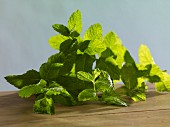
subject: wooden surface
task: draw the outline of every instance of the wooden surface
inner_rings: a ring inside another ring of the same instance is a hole
[[[153,91],[149,91],[147,96],[148,96],[147,100],[141,102],[135,103],[128,107],[124,107],[110,106],[103,104],[88,104],[80,106],[67,107],[67,106],[56,105],[56,115],[48,115],[36,114],[32,112],[33,103],[34,101],[30,99],[21,99],[16,92],[0,92],[0,127],[39,127],[170,127],[170,94],[166,93],[162,94],[159,94]]]

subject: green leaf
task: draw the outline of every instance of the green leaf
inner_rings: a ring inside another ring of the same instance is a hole
[[[149,48],[145,45],[141,44],[139,48],[138,55],[139,59],[139,63],[142,65],[152,64],[156,64],[155,63],[150,52]]]
[[[69,40],[65,40],[62,44],[61,42],[60,48],[60,52],[62,52],[67,55],[68,54],[74,52],[76,52],[78,48],[77,43],[76,44],[75,40],[67,39]]]
[[[70,33],[69,29],[65,26],[61,24],[55,24],[52,26],[54,30],[65,36],[69,36],[70,34]]]
[[[90,55],[92,55],[99,54],[105,50],[106,48],[104,44],[101,40],[97,39],[93,39],[95,40],[91,40],[88,45],[86,49],[85,48],[84,52]]]
[[[84,35],[84,40],[93,40],[98,39],[96,40],[102,41],[102,28],[100,24],[98,22],[97,24],[91,25],[86,31]]]
[[[103,92],[113,90],[113,83],[111,78],[109,74],[107,73],[109,72],[103,71],[101,70],[100,76],[99,77],[95,82],[96,91]]]
[[[53,48],[57,50],[61,49],[60,48],[60,44],[68,39],[69,38],[60,34],[59,35],[55,35],[51,37],[48,41],[49,45]]]
[[[11,84],[20,89],[25,86],[32,85],[30,84],[35,84],[39,82],[41,78],[40,79],[40,75],[39,72],[38,72],[34,70],[30,70],[25,73],[21,75],[9,75],[4,78]]]
[[[165,91],[170,92],[170,75],[166,72],[162,72],[161,81],[160,82],[156,82],[155,85],[156,86],[156,90],[161,92]]]
[[[63,65],[64,64],[58,63],[46,63],[42,64],[39,70],[40,70],[40,74],[41,78],[47,81],[50,80],[54,80],[58,77],[60,69]]]
[[[94,77],[89,73],[81,71],[77,72],[77,77],[80,79],[84,81],[93,82],[94,81]]]
[[[103,97],[102,97],[104,101],[108,104],[113,105],[126,106],[128,106],[127,103],[120,99],[119,97],[115,96],[109,96],[103,95]]]
[[[102,52],[100,57],[106,58],[109,57],[113,57],[115,60],[117,57],[110,48],[108,48]]]
[[[130,98],[134,99],[132,100],[136,102],[141,101],[145,101],[146,99],[146,94],[144,93],[140,93],[138,92]]]
[[[135,62],[131,55],[130,54],[128,50],[126,50],[124,57],[124,59],[126,63],[130,63],[133,64],[134,63],[135,65]]]
[[[95,93],[93,89],[87,89],[83,90],[83,91],[79,93],[78,98],[79,101],[94,101],[98,100],[98,97],[96,95],[96,91]]]
[[[131,90],[132,89],[133,89],[137,86],[138,82],[137,80],[138,74],[138,70],[135,64],[133,63],[134,64],[129,63],[125,63],[122,68],[121,71],[121,78],[127,88]]]
[[[61,53],[57,53],[52,55],[48,58],[48,63],[63,63],[65,59],[65,55],[64,54],[60,52]]]
[[[74,32],[74,31],[78,33],[79,35],[81,33],[82,29],[82,18],[80,10],[78,10],[73,13],[72,14],[69,19],[68,22],[68,28],[69,30]]]
[[[92,67],[95,60],[95,56],[91,56],[87,54],[80,54],[76,56],[75,67],[75,71],[78,72],[79,71],[92,72]]]
[[[71,73],[73,72],[71,72],[73,68],[74,70],[74,65],[76,58],[76,53],[74,52],[70,53],[72,54],[67,54],[63,65],[60,69],[59,74],[60,75],[65,75]]]
[[[113,80],[119,80],[120,78],[120,70],[115,60],[116,59],[111,58],[113,57],[109,57],[107,58],[101,58],[96,61],[96,68],[99,68],[100,69],[108,72]]]
[[[124,61],[124,57],[126,50],[126,49],[122,44],[121,40],[120,39],[115,33],[111,31],[112,32],[108,32],[105,36],[103,42],[106,46],[106,47],[112,51],[114,55],[114,58],[116,55],[116,62],[119,67],[120,68],[121,68]]]
[[[34,111],[35,113],[46,114],[52,114],[50,115],[55,114],[55,108],[54,103],[52,98],[49,98],[45,97],[41,99],[35,101],[34,106]]]
[[[37,94],[42,93],[42,91],[43,87],[39,85],[33,84],[35,85],[24,86],[24,87],[20,89],[18,93],[20,97],[25,98],[27,98],[33,95]]]

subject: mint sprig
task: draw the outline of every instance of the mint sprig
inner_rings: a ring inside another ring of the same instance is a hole
[[[148,47],[142,43],[139,49],[139,63],[135,62],[130,53],[123,45],[119,37],[112,30],[103,36],[102,26],[98,23],[91,25],[81,37],[82,25],[82,16],[80,10],[73,12],[69,18],[67,25],[61,24],[56,24],[52,25],[53,29],[58,33],[50,38],[48,42],[51,47],[59,51],[57,53],[50,56],[47,61],[40,66],[39,71],[34,70],[30,70],[23,74],[19,75],[9,75],[5,77],[8,82],[19,89],[18,95],[23,98],[27,98],[31,96],[35,96],[34,111],[35,113],[55,114],[55,103],[59,103],[65,105],[77,105],[89,101],[100,101],[108,104],[122,106],[128,106],[126,98],[130,98],[135,101],[146,100],[146,93],[147,87],[146,82],[154,83],[157,91],[166,91],[170,92],[170,75],[165,71],[160,69],[160,67],[155,63]],[[115,89],[115,83],[120,81],[122,81],[124,85]]]

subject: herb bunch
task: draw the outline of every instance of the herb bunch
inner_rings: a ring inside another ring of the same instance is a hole
[[[49,57],[47,61],[41,65],[38,71],[32,69],[21,75],[9,75],[5,77],[8,82],[19,89],[18,95],[23,98],[27,98],[33,95],[35,95],[34,112],[45,114],[55,114],[55,103],[72,106],[81,104],[87,101],[100,101],[108,104],[122,106],[129,106],[126,99],[127,97],[135,101],[146,100],[146,93],[147,87],[146,82],[154,83],[157,91],[170,91],[170,75],[166,71],[162,71],[158,65],[154,61],[147,46],[143,44],[139,47],[139,63],[137,64],[132,57],[130,53],[122,44],[121,40],[114,32],[110,31],[104,37],[102,34],[102,26],[98,23],[90,26],[85,32],[83,36],[81,36],[82,26],[82,19],[81,12],[78,10],[73,12],[68,21],[68,25],[66,26],[62,24],[55,24],[51,27],[58,33],[49,39],[49,45],[53,48],[60,51],[59,52]],[[123,86],[116,88],[115,83],[123,81]]]

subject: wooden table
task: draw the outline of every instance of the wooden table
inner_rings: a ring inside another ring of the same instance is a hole
[[[148,96],[146,101],[144,101],[132,104],[130,107],[122,107],[112,106],[101,104],[88,104],[80,106],[67,107],[67,106],[56,105],[56,115],[48,115],[36,114],[32,112],[33,102],[35,102],[31,99],[21,99],[18,95],[16,91],[12,92],[0,92],[0,127],[39,127],[101,127],[158,127],[170,127],[170,94],[166,93],[162,94],[159,94],[153,91],[148,92]]]

